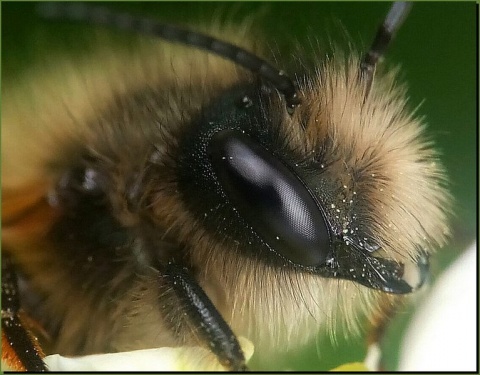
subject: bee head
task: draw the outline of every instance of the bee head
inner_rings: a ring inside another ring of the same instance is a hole
[[[261,87],[237,87],[222,95],[204,112],[193,126],[194,131],[183,140],[179,162],[179,186],[184,200],[198,221],[221,243],[227,243],[242,254],[276,267],[286,268],[330,278],[340,278],[354,281],[371,288],[397,294],[409,293],[422,285],[427,275],[428,257],[419,244],[419,249],[413,249],[408,253],[415,254],[409,261],[382,256],[381,239],[371,226],[372,218],[365,211],[380,211],[379,207],[365,203],[370,197],[358,197],[356,189],[365,185],[367,169],[360,169],[348,155],[339,155],[333,142],[336,138],[334,126],[326,131],[318,129],[318,120],[315,132],[324,132],[324,136],[314,141],[308,137],[313,129],[302,129],[311,120],[312,112],[299,110],[292,120],[278,98]],[[384,180],[368,176],[373,181],[368,188],[382,189]],[[377,155],[372,151],[371,159],[364,164],[375,163]]]

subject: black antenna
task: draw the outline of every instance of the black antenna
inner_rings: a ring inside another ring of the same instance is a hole
[[[223,57],[270,81],[273,85],[285,98],[288,110],[291,115],[295,107],[301,103],[293,81],[281,71],[277,69],[264,60],[249,52],[239,47],[227,42],[214,38],[202,33],[186,30],[174,25],[165,24],[151,19],[140,17],[135,17],[127,13],[117,13],[103,7],[71,2],[72,3],[44,3],[39,5],[37,9],[40,16],[47,19],[77,21],[102,26],[112,27],[118,29],[132,31],[143,34],[156,36],[169,41],[194,46]]]
[[[360,66],[361,78],[366,81],[366,98],[370,91],[373,80],[374,73],[376,65],[379,60],[384,54],[391,41],[407,16],[413,4],[409,2],[394,2],[389,11],[383,23],[379,28],[372,44],[369,50],[363,58]]]

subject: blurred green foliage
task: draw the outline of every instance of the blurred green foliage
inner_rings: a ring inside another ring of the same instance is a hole
[[[476,175],[477,171],[477,111],[477,9],[474,2],[422,2],[414,5],[411,13],[388,52],[386,60],[388,64],[400,63],[402,67],[401,77],[408,82],[412,108],[422,103],[418,113],[425,117],[430,131],[443,154],[443,160],[450,176],[452,192],[456,200],[453,222],[454,235],[450,246],[438,255],[437,273],[456,257],[463,248],[475,238],[477,223],[476,207],[477,199]],[[345,41],[345,30],[355,45],[365,49],[370,43],[379,24],[388,10],[389,4],[380,2],[371,3],[351,2],[330,3],[324,2],[228,3],[222,2],[124,3],[108,3],[109,7],[132,12],[141,15],[155,16],[170,23],[181,23],[186,25],[205,24],[214,17],[238,21],[253,14],[261,14],[255,20],[255,26],[264,31],[263,37],[273,49],[282,51],[287,57],[296,45],[314,46],[318,38],[321,44],[331,40]],[[34,4],[29,2],[2,2],[2,80],[12,80],[26,68],[30,67],[37,55],[66,50],[72,53],[81,53],[86,44],[79,35],[90,33],[90,26],[47,22],[38,19],[34,12]],[[275,368],[280,365],[284,368],[299,370],[329,369],[346,362],[362,360],[365,353],[363,339],[345,339],[339,334],[337,345],[332,345],[327,338],[320,338],[312,345],[275,361]],[[405,311],[393,322],[385,340],[385,364],[387,369],[396,369],[398,344],[411,312]],[[119,41],[129,39],[123,33],[118,37]]]

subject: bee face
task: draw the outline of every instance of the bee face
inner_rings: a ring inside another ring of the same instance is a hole
[[[26,204],[43,219],[27,229],[22,220],[29,217],[17,204],[1,238],[42,300],[42,319],[48,319],[53,339],[53,351],[73,355],[183,344],[198,339],[190,318],[182,318],[186,303],[175,294],[169,278],[178,263],[186,268],[235,334],[249,337],[264,354],[308,341],[318,329],[332,330],[338,320],[354,331],[359,314],[374,315],[383,300],[393,301],[423,282],[423,266],[429,251],[445,243],[449,197],[444,186],[444,171],[423,132],[423,123],[408,110],[404,89],[396,83],[396,73],[378,73],[369,90],[360,77],[361,55],[336,53],[328,59],[319,51],[316,66],[303,69],[294,80],[302,102],[291,114],[282,96],[270,82],[229,62],[194,48],[168,46],[165,42],[138,40],[133,54],[100,45],[86,58],[46,64],[43,74],[31,75],[16,87],[7,86],[2,116],[3,185],[4,199],[20,187]],[[237,35],[226,28],[221,37],[258,53],[246,31]],[[21,131],[28,132],[29,153],[17,147]],[[27,87],[33,101],[18,100]],[[410,271],[418,280],[406,280]]]

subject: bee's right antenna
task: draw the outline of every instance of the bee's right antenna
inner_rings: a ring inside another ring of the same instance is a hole
[[[383,23],[379,28],[372,44],[369,50],[363,58],[360,67],[361,79],[366,82],[366,93],[365,97],[367,97],[370,91],[373,80],[374,73],[377,62],[384,54],[388,46],[405,19],[411,9],[412,3],[408,2],[395,2],[391,7]]]
[[[126,13],[116,13],[103,7],[88,4],[69,2],[71,3],[44,3],[39,5],[37,9],[40,15],[45,18],[51,19],[77,21],[120,29],[133,31],[162,38],[169,41],[194,46],[223,57],[257,74],[271,82],[274,87],[284,96],[288,112],[292,114],[296,106],[300,105],[300,99],[293,81],[285,74],[264,60],[244,49],[232,44],[199,32],[194,32],[172,25],[162,23],[146,18],[134,17]]]

